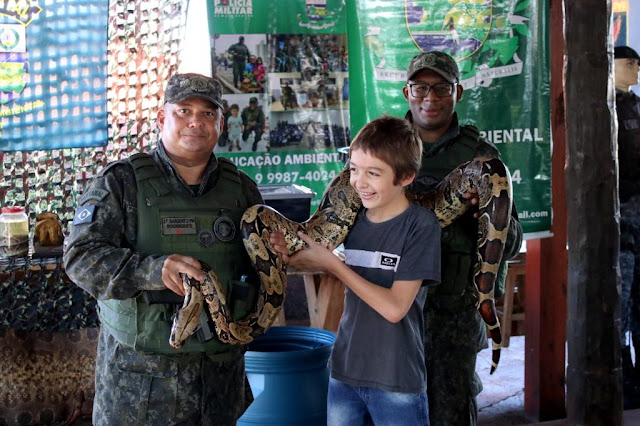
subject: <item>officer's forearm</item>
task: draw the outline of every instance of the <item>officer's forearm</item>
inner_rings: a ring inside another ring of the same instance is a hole
[[[161,278],[162,265],[166,256],[145,256],[127,249],[114,247],[98,241],[89,241],[83,242],[77,241],[69,246],[64,254],[65,270],[71,280],[98,300],[111,299],[124,299],[136,296],[141,290],[161,290],[165,288]]]

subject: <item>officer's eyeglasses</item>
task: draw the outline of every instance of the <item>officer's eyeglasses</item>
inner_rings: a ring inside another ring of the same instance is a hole
[[[422,98],[427,97],[431,90],[439,97],[448,97],[452,96],[455,87],[457,83],[452,83],[442,82],[435,84],[431,85],[426,83],[409,83],[407,84],[410,90],[411,95],[416,98]]]

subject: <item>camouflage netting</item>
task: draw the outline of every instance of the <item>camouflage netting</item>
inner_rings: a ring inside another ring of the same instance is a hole
[[[56,212],[60,217],[65,231],[73,218],[76,202],[90,178],[109,162],[127,157],[134,152],[147,151],[155,145],[158,137],[155,118],[168,76],[177,71],[180,47],[186,20],[186,0],[121,1],[109,0],[108,53],[108,143],[105,147],[21,152],[0,152],[0,193],[3,205],[26,205],[32,230],[35,223],[35,216],[44,211]],[[0,305],[0,328],[8,327],[24,330],[62,331],[96,326],[95,301],[69,281],[65,274],[58,270],[29,273],[10,271],[18,266],[9,266],[0,276],[0,300],[11,300]]]

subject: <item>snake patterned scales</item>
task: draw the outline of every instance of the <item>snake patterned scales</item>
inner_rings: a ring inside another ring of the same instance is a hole
[[[259,295],[254,311],[243,319],[234,321],[227,306],[225,294],[215,273],[206,265],[201,265],[206,278],[199,282],[187,276],[182,277],[185,293],[184,304],[175,316],[169,343],[178,349],[199,325],[200,312],[205,302],[213,320],[218,338],[224,343],[243,344],[250,342],[269,328],[282,309],[286,290],[286,266],[268,240],[272,232],[284,230],[286,246],[290,255],[304,248],[305,243],[296,234],[301,230],[319,243],[327,242],[336,248],[344,241],[361,207],[361,200],[349,183],[350,170],[346,167],[327,187],[316,213],[303,224],[291,221],[267,205],[255,205],[246,210],[241,221],[241,230],[245,247],[260,279]],[[478,235],[475,268],[473,278],[478,298],[477,309],[488,327],[493,342],[491,375],[499,363],[501,344],[501,331],[494,302],[494,285],[505,244],[511,215],[512,195],[510,175],[501,160],[494,158],[477,158],[461,165],[449,174],[433,191],[419,194],[407,193],[410,201],[434,211],[442,228],[446,227],[468,210],[472,204],[463,196],[474,189],[478,191]]]

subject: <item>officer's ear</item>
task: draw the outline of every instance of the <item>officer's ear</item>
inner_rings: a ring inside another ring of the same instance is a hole
[[[409,101],[409,91],[408,93],[409,88],[407,84],[406,83],[403,87],[402,91],[404,96],[407,101]]]
[[[456,101],[460,101],[462,98],[463,88],[461,84],[459,82],[456,86],[456,97],[457,97]]]
[[[164,109],[164,106],[158,111],[157,116],[157,122],[158,126],[161,131],[163,130],[164,123],[166,116]]]
[[[218,119],[218,127],[219,133],[222,133],[224,128],[224,122],[225,122],[224,118],[224,114],[221,108],[218,107],[218,115],[217,113]]]

